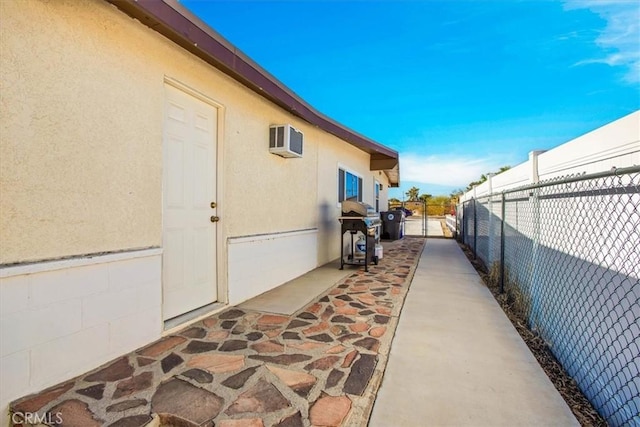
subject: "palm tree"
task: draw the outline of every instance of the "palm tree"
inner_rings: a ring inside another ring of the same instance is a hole
[[[407,191],[406,194],[408,201],[417,201],[419,196],[420,190],[420,189],[414,186]]]
[[[426,204],[427,202],[428,204],[428,199],[429,199],[433,196],[430,194],[423,194],[419,196],[419,200]]]

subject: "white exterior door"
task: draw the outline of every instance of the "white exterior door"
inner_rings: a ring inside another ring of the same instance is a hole
[[[163,265],[162,269],[163,295],[163,318],[167,320],[217,301],[216,265],[216,241],[217,223],[211,221],[217,210],[211,204],[217,202],[216,195],[217,108],[165,83],[165,106],[163,148]]]

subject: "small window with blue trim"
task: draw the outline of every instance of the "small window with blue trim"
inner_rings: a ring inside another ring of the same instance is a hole
[[[345,200],[358,201],[362,202],[362,187],[363,179],[353,173],[339,167],[338,174],[338,202],[341,202]]]

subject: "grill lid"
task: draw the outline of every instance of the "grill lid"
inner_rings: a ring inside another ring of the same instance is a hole
[[[350,200],[346,200],[341,202],[342,215],[347,216],[356,216],[367,217],[378,216],[375,211],[374,207],[365,203]]]

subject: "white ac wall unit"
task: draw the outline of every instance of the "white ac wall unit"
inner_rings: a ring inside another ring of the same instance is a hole
[[[274,154],[288,158],[302,157],[303,151],[303,133],[289,124],[282,125],[271,125],[269,131],[269,151]]]

